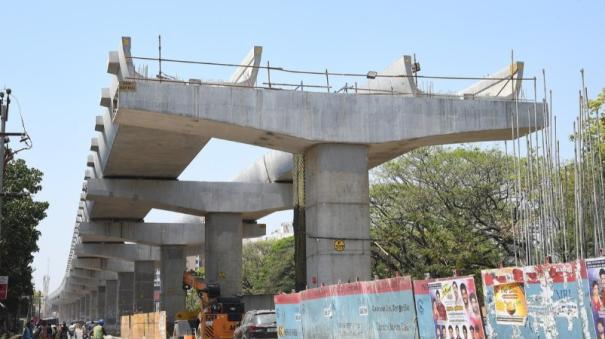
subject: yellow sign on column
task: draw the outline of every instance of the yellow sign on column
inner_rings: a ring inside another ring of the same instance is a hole
[[[345,250],[345,240],[341,239],[337,239],[339,240],[334,240],[334,246],[335,250],[341,252]]]

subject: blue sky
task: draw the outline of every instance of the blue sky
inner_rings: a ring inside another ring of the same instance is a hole
[[[263,45],[263,62],[299,69],[356,72],[381,69],[401,55],[415,53],[425,75],[467,75],[480,76],[500,69],[509,62],[512,48],[517,58],[526,62],[526,76],[540,75],[542,67],[546,69],[548,84],[554,94],[554,111],[559,117],[560,135],[568,135],[576,113],[580,67],[586,70],[589,93],[595,93],[605,86],[603,1],[320,1],[316,2],[288,1],[107,1],[14,1],[3,3],[1,10],[0,87],[11,87],[21,104],[27,128],[34,142],[34,149],[21,154],[29,163],[45,172],[44,189],[36,198],[50,201],[48,216],[39,227],[42,234],[35,260],[35,284],[40,287],[50,259],[51,291],[59,284],[64,273],[90,141],[93,136],[94,117],[102,111],[99,105],[100,89],[109,85],[111,77],[105,72],[108,51],[117,49],[122,35],[133,37],[133,55],[155,56],[157,52],[157,34],[162,34],[164,57],[238,63],[254,44]],[[266,151],[260,148],[213,140],[187,169],[181,178],[191,180],[229,180]],[[186,78],[223,79],[229,76],[230,70],[207,67],[165,65],[164,71]],[[273,228],[292,217],[289,212],[267,217],[266,222]],[[467,83],[438,82],[433,84],[436,89],[451,90],[464,88]],[[15,104],[8,130],[20,131]],[[562,153],[568,157],[572,150],[568,143],[563,142]],[[154,213],[151,218],[161,220],[166,214]],[[284,75],[279,81],[299,81]],[[155,74],[155,65],[151,64],[149,74]],[[305,80],[322,84],[324,79]]]

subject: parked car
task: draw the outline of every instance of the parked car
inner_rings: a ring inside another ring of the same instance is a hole
[[[235,329],[234,336],[235,339],[271,338],[277,338],[276,317],[275,310],[253,310],[245,313],[240,326]]]

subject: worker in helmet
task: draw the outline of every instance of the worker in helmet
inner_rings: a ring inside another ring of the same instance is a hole
[[[97,323],[92,329],[89,335],[89,338],[94,339],[103,339],[106,334],[106,332],[103,326],[104,326],[104,320],[100,319]]]

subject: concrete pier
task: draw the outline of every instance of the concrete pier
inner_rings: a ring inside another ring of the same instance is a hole
[[[307,257],[307,283],[309,287],[316,287],[322,283],[329,284],[359,280],[370,280],[369,191],[368,166],[368,148],[364,145],[330,144],[320,144],[312,147],[305,153],[305,194],[307,233],[306,253]]]
[[[106,286],[100,286],[98,287],[97,298],[97,315],[99,319],[106,319],[105,305],[106,301]]]
[[[153,297],[154,289],[155,267],[155,261],[135,261],[134,266],[134,311],[146,313],[153,312],[154,308],[154,302]]]
[[[172,328],[175,318],[176,313],[185,309],[185,295],[182,289],[182,276],[186,266],[186,259],[185,246],[177,245],[165,245],[160,247],[160,261],[161,297],[161,309],[166,311],[168,331],[168,333],[172,333]]]
[[[106,280],[105,301],[105,320],[107,327],[113,330],[117,329],[118,319],[118,280]]]
[[[205,267],[206,280],[211,283],[219,283],[222,296],[232,296],[241,294],[242,288],[241,284],[242,274],[242,218],[241,214],[235,213],[209,213],[206,217],[206,226]]]
[[[133,314],[134,296],[134,272],[118,272],[118,316],[129,314]]]
[[[85,320],[89,320],[90,318],[90,294],[85,294],[83,300],[83,315]]]
[[[89,316],[91,320],[97,320],[100,318],[97,314],[97,303],[98,291],[92,291],[90,295],[90,297]]]

